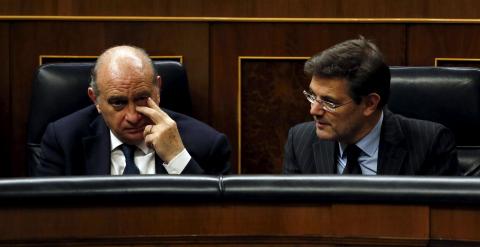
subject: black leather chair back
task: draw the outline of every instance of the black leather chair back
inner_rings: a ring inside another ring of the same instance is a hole
[[[420,119],[428,120],[440,123],[451,129],[455,135],[456,139],[460,165],[466,175],[480,175],[480,132],[478,128],[480,125],[480,70],[475,68],[443,67],[391,67],[391,95],[388,104],[389,109],[393,112],[409,117]]]
[[[27,147],[28,162],[30,174],[32,174],[33,169],[39,162],[38,158],[40,153],[40,142],[46,127],[49,123],[92,104],[92,102],[88,96],[87,91],[90,81],[90,73],[95,63],[55,63],[53,64],[46,64],[39,67],[33,82],[30,113],[28,122]],[[190,96],[187,76],[184,68],[180,63],[172,61],[155,61],[154,64],[158,74],[162,77],[161,99],[160,106],[184,114],[191,115],[192,105]]]

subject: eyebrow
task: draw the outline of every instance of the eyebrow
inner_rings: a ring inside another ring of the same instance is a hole
[[[122,100],[128,100],[128,97],[124,96],[112,96],[107,99],[108,102]]]
[[[315,96],[315,97],[319,97],[322,100],[330,103],[337,104],[338,100],[335,99],[329,96],[318,96],[309,86],[308,92]]]
[[[134,97],[135,98],[149,96],[151,96],[152,93],[149,91],[143,91],[136,93]]]

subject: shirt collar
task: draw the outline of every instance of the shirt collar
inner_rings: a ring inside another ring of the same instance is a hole
[[[123,142],[118,139],[113,133],[110,129],[111,150],[112,151],[113,151],[117,148],[123,144]],[[153,151],[153,149],[149,148],[143,140],[142,142],[136,145],[144,154],[147,154]]]
[[[380,138],[381,127],[382,125],[384,116],[382,111],[379,119],[373,129],[365,136],[356,143],[354,144],[358,147],[365,153],[370,157],[375,154],[375,153],[378,149]],[[343,157],[343,153],[346,148],[346,145],[339,144],[340,156]]]

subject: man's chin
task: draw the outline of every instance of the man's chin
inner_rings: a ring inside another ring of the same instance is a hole
[[[317,137],[322,140],[334,140],[335,138],[332,134],[324,130],[321,130],[317,128],[316,131]]]
[[[143,132],[141,133],[127,133],[122,136],[123,137],[118,139],[120,139],[125,143],[135,145],[142,142],[144,140],[143,133]]]

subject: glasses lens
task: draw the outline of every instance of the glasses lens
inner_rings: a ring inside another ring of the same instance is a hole
[[[336,107],[333,103],[326,101],[321,100],[317,100],[315,95],[304,90],[303,92],[308,101],[312,104],[317,103],[326,111],[330,112],[334,112]]]
[[[335,108],[333,108],[327,105],[328,104],[323,104],[323,109],[329,112],[335,112]]]
[[[313,104],[315,100],[313,96],[304,90],[303,93],[308,101]]]
[[[332,112],[336,111],[335,110],[338,106],[335,104],[331,102],[327,101],[323,101],[323,106],[325,110]]]

